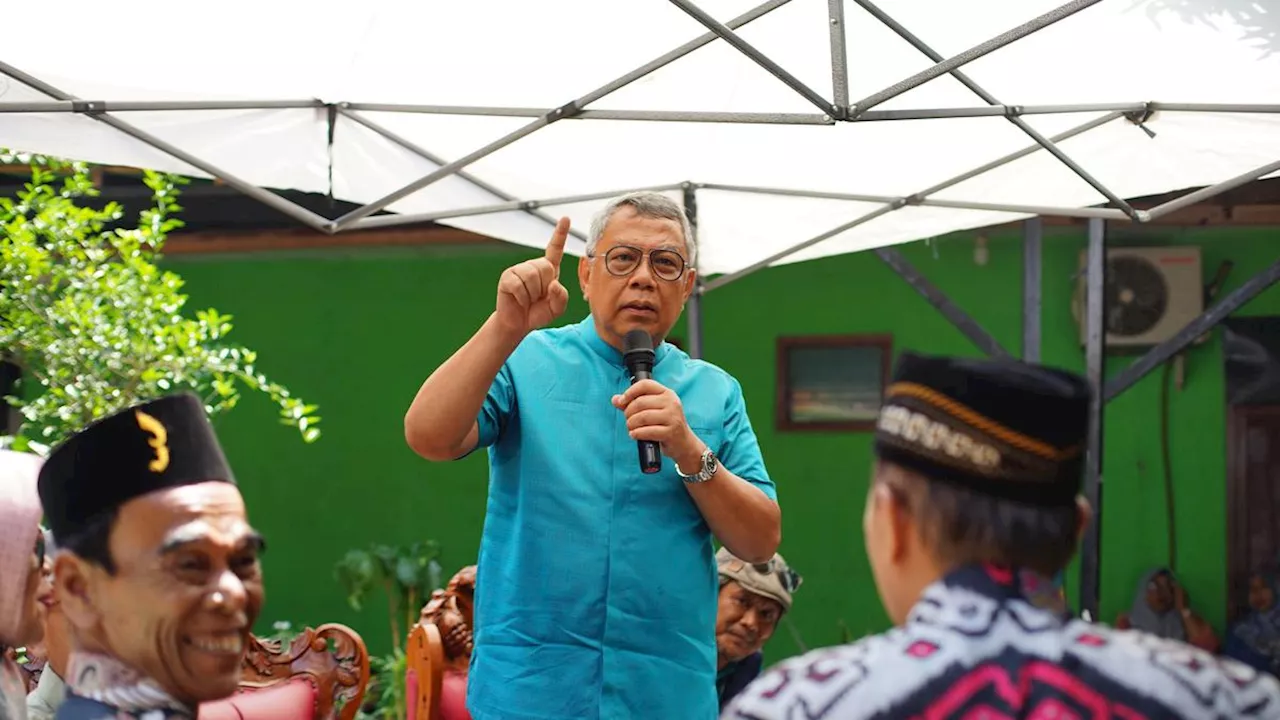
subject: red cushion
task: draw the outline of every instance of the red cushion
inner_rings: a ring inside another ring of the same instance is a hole
[[[443,677],[440,707],[440,720],[472,720],[466,706],[466,673],[446,672]]]
[[[411,668],[406,671],[406,712],[406,720],[417,720],[417,711],[418,689],[419,685],[417,675],[415,670]]]
[[[313,720],[315,712],[315,690],[311,683],[305,680],[295,680],[258,689],[243,689],[235,695],[220,701],[202,704],[199,709],[198,720]]]

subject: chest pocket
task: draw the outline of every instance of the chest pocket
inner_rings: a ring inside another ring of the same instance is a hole
[[[690,427],[698,438],[704,443],[719,457],[723,459],[726,434],[724,429],[723,422],[715,422],[705,419],[691,418]]]

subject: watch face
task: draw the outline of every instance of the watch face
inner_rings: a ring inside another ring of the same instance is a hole
[[[703,456],[703,475],[709,477],[716,469],[718,465],[718,459],[713,452],[709,451]]]

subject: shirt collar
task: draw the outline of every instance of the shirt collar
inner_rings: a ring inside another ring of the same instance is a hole
[[[71,654],[67,669],[67,676],[64,680],[69,693],[110,706],[119,710],[135,714],[147,711],[164,710],[176,713],[182,717],[195,717],[195,710],[174,698],[155,681],[117,659],[98,653],[76,651]]]
[[[586,317],[576,325],[576,329],[578,333],[592,350],[608,363],[620,368],[625,366],[622,353],[601,338],[596,328],[593,316],[589,312]],[[671,345],[664,341],[655,348],[655,368],[670,353]]]
[[[35,689],[32,694],[51,709],[55,709],[61,702],[65,694],[65,684],[62,678],[54,671],[52,667],[46,664]]]
[[[918,617],[929,617],[935,614],[939,605],[948,603],[957,597],[962,597],[967,593],[983,596],[999,602],[1019,600],[1028,602],[1023,587],[1023,570],[988,564],[973,564],[955,568],[927,587],[908,616],[908,624]]]

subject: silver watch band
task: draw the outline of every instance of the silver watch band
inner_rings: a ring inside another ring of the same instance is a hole
[[[691,475],[685,473],[680,469],[678,464],[676,464],[676,472],[688,483],[700,483],[708,481],[715,474],[719,468],[719,460],[709,448],[703,451],[700,457],[700,467],[698,472]]]

